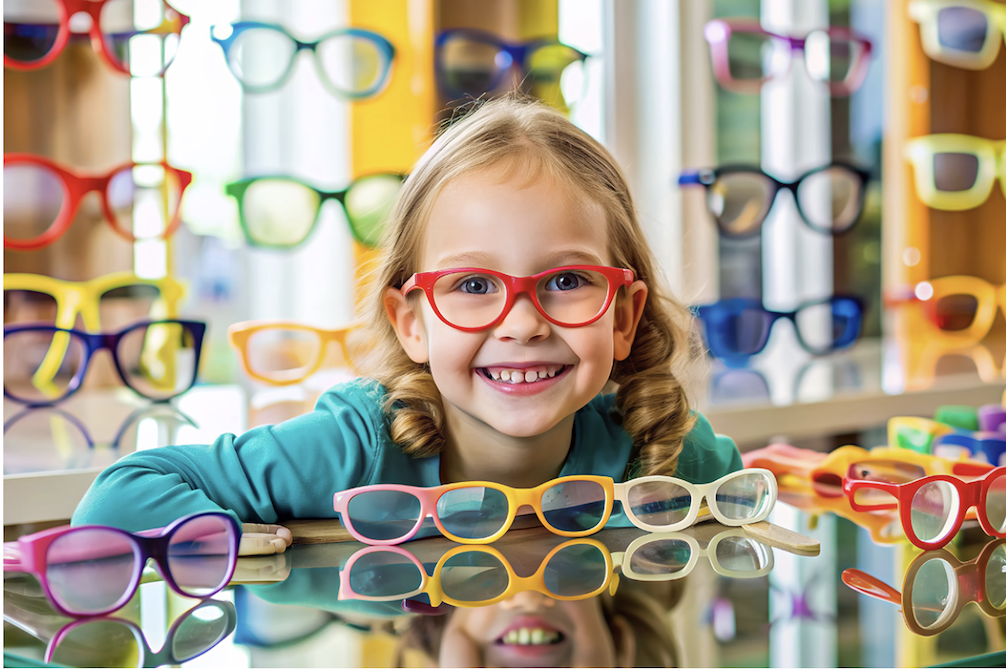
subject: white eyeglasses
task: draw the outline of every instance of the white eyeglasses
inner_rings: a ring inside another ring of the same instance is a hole
[[[669,532],[651,533],[634,539],[623,553],[611,553],[612,562],[625,578],[641,581],[664,581],[682,578],[693,571],[701,557],[707,557],[716,573],[730,578],[753,578],[767,575],[774,568],[774,555],[771,547],[753,538],[742,530],[725,530],[715,535],[703,550],[696,538],[687,533]]]
[[[765,468],[749,468],[730,473],[711,483],[698,485],[677,478],[665,476],[648,476],[614,484],[615,500],[621,502],[626,516],[638,528],[653,532],[673,532],[687,528],[696,522],[705,500],[713,517],[723,525],[738,526],[762,521],[769,515],[777,499],[778,489],[774,475]]]

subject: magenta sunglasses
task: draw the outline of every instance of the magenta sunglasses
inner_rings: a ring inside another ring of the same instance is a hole
[[[872,42],[847,28],[837,27],[815,30],[802,37],[774,33],[763,29],[757,20],[741,18],[726,18],[711,20],[705,25],[704,34],[710,46],[713,70],[716,79],[725,89],[739,93],[757,94],[765,82],[786,75],[790,71],[794,51],[802,52],[807,72],[811,78],[827,85],[833,96],[849,96],[861,86],[865,78],[872,50]]]
[[[135,533],[100,525],[63,526],[24,536],[13,542],[4,543],[4,571],[27,572],[36,576],[51,604],[59,611],[70,616],[102,616],[122,608],[136,594],[147,559],[153,559],[166,583],[176,592],[185,596],[200,599],[211,596],[228,584],[234,573],[241,531],[237,523],[227,513],[197,513],[178,519],[167,527]]]

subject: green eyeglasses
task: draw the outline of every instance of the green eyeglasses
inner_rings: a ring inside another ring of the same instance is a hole
[[[253,246],[276,249],[291,249],[303,244],[315,228],[322,205],[330,198],[342,204],[354,239],[361,244],[372,248],[377,246],[386,220],[404,179],[402,174],[380,173],[359,177],[351,182],[345,189],[337,191],[324,191],[295,177],[287,176],[264,176],[247,178],[225,185],[226,193],[236,199],[238,203],[241,227],[248,243]]]

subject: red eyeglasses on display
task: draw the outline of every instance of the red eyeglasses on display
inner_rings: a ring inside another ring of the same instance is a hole
[[[4,66],[16,70],[33,70],[47,66],[56,59],[66,46],[72,34],[88,32],[93,47],[108,66],[127,75],[145,76],[162,74],[175,57],[182,28],[189,23],[189,17],[178,12],[163,0],[138,7],[134,0],[32,0],[20,3],[4,2]]]
[[[967,513],[974,506],[977,510],[977,518],[982,528],[988,535],[1001,538],[1006,537],[1006,467],[995,468],[980,477],[965,481],[954,476],[938,474],[906,482],[895,482],[885,479],[890,475],[869,462],[850,466],[843,483],[843,489],[854,511],[899,510],[903,529],[909,541],[917,547],[927,550],[934,550],[945,546],[959,531]]]
[[[3,183],[4,247],[21,251],[43,249],[63,236],[73,222],[82,198],[91,191],[99,191],[102,196],[103,212],[108,222],[117,233],[130,241],[153,238],[166,238],[173,234],[180,224],[180,205],[183,193],[192,182],[192,173],[174,168],[166,163],[129,163],[102,174],[81,173],[40,156],[21,153],[4,154]]]

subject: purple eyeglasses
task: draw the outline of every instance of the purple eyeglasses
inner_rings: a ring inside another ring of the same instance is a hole
[[[812,31],[802,38],[765,31],[757,20],[740,18],[713,19],[705,25],[704,34],[710,45],[714,75],[723,88],[739,93],[758,93],[765,82],[786,75],[790,70],[794,51],[802,51],[807,72],[811,78],[826,84],[833,96],[848,96],[861,86],[865,77],[872,50],[872,42],[847,28],[833,27]]]
[[[13,542],[4,543],[4,571],[29,572],[37,577],[51,604],[59,611],[70,616],[102,616],[122,608],[136,594],[147,559],[153,559],[166,583],[179,594],[199,599],[211,596],[227,585],[234,573],[241,531],[237,522],[227,514],[212,512],[194,514],[179,519],[165,528],[132,533],[106,526],[88,525],[74,527],[67,525],[24,536]]]

